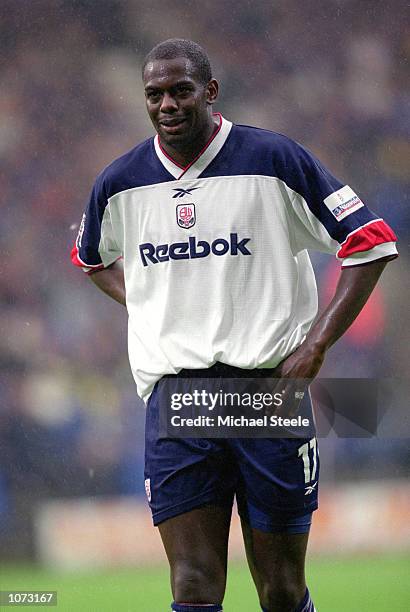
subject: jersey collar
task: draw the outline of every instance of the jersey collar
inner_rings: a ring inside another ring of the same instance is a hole
[[[220,113],[213,114],[219,118],[219,124],[218,128],[213,134],[208,142],[202,150],[193,161],[184,168],[177,164],[171,157],[167,155],[165,151],[161,146],[158,134],[154,139],[154,145],[156,153],[160,161],[169,173],[176,179],[186,178],[191,179],[196,178],[200,175],[216,156],[224,145],[232,127],[232,123],[224,119]]]

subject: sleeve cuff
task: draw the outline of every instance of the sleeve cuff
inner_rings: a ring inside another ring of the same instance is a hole
[[[71,251],[71,258],[72,264],[76,266],[81,268],[86,274],[91,274],[100,270],[102,270],[108,267],[124,256],[117,251],[112,251],[103,254],[99,254],[99,258],[101,259],[101,263],[95,264],[89,264],[80,257],[79,250],[77,244],[75,243]]]
[[[120,256],[117,256],[114,260],[109,263],[101,264],[100,266],[92,268],[88,268],[84,267],[82,268],[84,272],[88,275],[91,275],[97,272],[108,268],[114,264],[114,263],[119,260],[124,258],[121,254]]]
[[[393,256],[397,257],[398,254],[395,242],[387,242],[378,245],[367,251],[363,251],[351,254],[350,256],[343,259],[342,268],[346,267],[355,266],[371,262],[380,259]]]

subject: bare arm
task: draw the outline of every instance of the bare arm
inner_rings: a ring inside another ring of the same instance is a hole
[[[125,292],[125,287],[123,265],[123,261],[120,259],[107,268],[95,272],[89,276],[92,281],[96,286],[110,297],[125,306],[126,305]]]
[[[319,371],[324,359],[326,352],[347,330],[359,314],[373,290],[388,260],[379,260],[362,266],[350,267],[342,269],[335,294],[327,307],[315,322],[301,346],[280,364],[280,375],[287,378],[298,378],[313,379]]]

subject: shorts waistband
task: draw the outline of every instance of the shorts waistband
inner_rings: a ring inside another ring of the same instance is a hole
[[[278,368],[266,368],[246,369],[228,365],[220,362],[217,362],[210,367],[203,369],[183,369],[177,374],[168,374],[163,377],[166,378],[236,378],[270,378],[275,376],[275,372]]]

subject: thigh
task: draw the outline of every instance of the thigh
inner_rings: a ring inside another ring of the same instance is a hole
[[[222,603],[226,582],[228,540],[231,514],[231,507],[226,507],[209,505],[195,509],[162,522],[158,527],[171,569],[171,582],[172,590],[175,601],[203,603]]]

